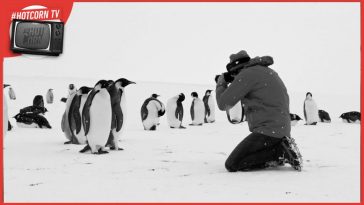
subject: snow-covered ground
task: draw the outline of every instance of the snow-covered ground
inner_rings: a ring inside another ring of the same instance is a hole
[[[97,80],[33,77],[5,76],[4,82],[12,85],[18,98],[14,101],[8,100],[9,114],[12,118],[22,107],[31,105],[34,96],[40,94],[44,96],[49,88],[54,88],[55,103],[45,107],[50,111],[45,115],[53,128],[49,129],[15,128],[4,137],[4,174],[5,202],[360,202],[360,125],[343,123],[338,117],[340,113],[359,109],[358,95],[346,93],[345,99],[354,99],[348,103],[340,94],[322,93],[313,93],[317,100],[318,107],[329,112],[333,120],[329,125],[321,123],[316,126],[305,126],[302,121],[292,129],[292,134],[299,146],[304,159],[303,172],[296,172],[289,166],[257,171],[229,173],[224,169],[224,162],[233,149],[249,132],[247,123],[236,125],[228,124],[225,112],[217,111],[216,123],[195,127],[187,126],[191,121],[189,110],[191,100],[190,93],[195,90],[201,97],[206,89],[214,89],[213,85],[197,85],[143,82],[127,87],[127,126],[120,143],[124,151],[112,151],[108,154],[102,155],[83,154],[77,153],[84,145],[63,145],[66,140],[62,132],[60,124],[65,104],[59,101],[61,97],[66,97],[68,84],[73,83],[78,87],[84,85],[93,86]],[[140,119],[140,108],[144,100],[153,93],[158,93],[162,102],[166,103],[167,99],[183,91],[187,97],[184,102],[185,114],[183,123],[188,129],[182,130],[168,128],[165,115],[161,119],[161,124],[155,132],[144,131]],[[303,117],[302,110],[305,93],[290,91],[291,111]],[[15,125],[14,118],[10,121]]]

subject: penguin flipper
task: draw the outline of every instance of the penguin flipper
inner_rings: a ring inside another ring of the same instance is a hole
[[[192,121],[194,121],[195,118],[194,113],[194,100],[193,100],[190,108],[190,112]]]
[[[87,135],[90,127],[90,109],[92,102],[92,101],[94,97],[99,91],[96,91],[92,90],[90,94],[88,96],[85,102],[85,104],[82,111],[82,123],[84,128],[85,134],[86,135]]]
[[[230,117],[229,110],[226,110],[227,117],[229,122],[233,124],[234,124],[231,119]]]
[[[304,107],[303,108],[305,121],[307,121],[307,116],[305,106],[305,101],[304,103]]]
[[[183,112],[184,114],[183,110],[183,106],[181,102],[177,102],[177,107],[175,113],[175,117],[181,121],[182,121],[183,117]]]
[[[62,132],[66,131],[65,130],[65,124],[64,126],[65,122],[65,111],[62,117],[61,126]]]
[[[122,110],[120,106],[120,104],[119,104],[115,107],[114,112],[115,110],[116,124],[116,130],[118,133],[121,129],[123,124],[123,114]]]
[[[76,118],[78,117],[76,113],[77,111],[78,113],[78,109],[77,105],[79,100],[80,100],[78,96],[76,94],[72,100],[71,104],[70,105],[68,116],[68,121],[71,134],[74,135],[74,132],[73,132],[76,128],[76,133],[80,132],[79,131],[77,132],[78,123],[82,123]]]
[[[243,122],[244,120],[245,111],[243,105],[242,108],[242,113],[240,122]]]
[[[182,121],[184,113],[183,107],[181,103],[181,107],[179,113],[179,118],[177,118],[181,121]]]
[[[141,109],[141,117],[142,121],[146,120],[146,119],[148,115],[148,110],[144,104]]]

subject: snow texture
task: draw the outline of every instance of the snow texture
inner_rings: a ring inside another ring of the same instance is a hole
[[[237,125],[229,124],[225,112],[216,111],[216,122],[197,126],[186,126],[190,121],[189,112],[185,112],[183,123],[188,129],[169,129],[165,116],[161,117],[157,131],[144,131],[140,116],[140,108],[145,99],[153,93],[161,94],[160,100],[164,103],[171,97],[183,92],[187,94],[195,90],[202,96],[206,89],[214,89],[214,85],[205,85],[139,82],[126,88],[126,98],[128,118],[125,131],[120,138],[120,145],[124,151],[112,151],[104,155],[84,154],[78,153],[84,145],[64,145],[66,138],[61,130],[61,119],[66,105],[59,100],[67,95],[68,84],[73,83],[79,88],[84,85],[93,86],[98,79],[84,79],[5,76],[5,83],[11,84],[17,94],[17,98],[14,102],[7,99],[10,121],[15,125],[13,117],[22,107],[31,105],[34,96],[40,94],[45,96],[49,87],[54,89],[54,104],[45,104],[49,112],[45,115],[53,129],[20,128],[16,126],[4,137],[4,190],[5,202],[360,202],[360,124],[343,123],[338,117],[341,113],[358,109],[359,102],[344,103],[344,100],[331,93],[315,93],[318,105],[328,111],[332,117],[332,123],[320,123],[316,126],[306,126],[302,120],[291,131],[303,155],[304,163],[302,172],[295,171],[288,165],[281,167],[257,171],[229,173],[224,167],[224,162],[233,149],[249,132],[246,122]],[[290,92],[291,110],[301,116],[305,93]],[[191,99],[188,94],[182,105],[188,110]],[[345,94],[350,97],[350,93]]]

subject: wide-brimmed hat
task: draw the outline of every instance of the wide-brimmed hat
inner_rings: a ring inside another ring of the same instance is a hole
[[[229,58],[230,60],[226,67],[228,71],[237,66],[242,66],[242,64],[244,64],[250,61],[251,58],[250,57],[245,50],[242,50],[235,54],[231,54]]]
[[[244,62],[248,62],[250,59],[250,57],[245,50],[243,50],[239,51],[239,52],[235,54],[231,54],[229,58],[230,58],[230,63],[232,63],[236,61]]]

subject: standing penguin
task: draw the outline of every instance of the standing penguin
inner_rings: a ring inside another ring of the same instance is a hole
[[[144,129],[145,130],[156,130],[157,125],[159,125],[159,117],[163,116],[165,112],[165,108],[162,102],[156,98],[160,96],[156,94],[152,94],[152,96],[146,99],[143,104],[141,108],[141,117]]]
[[[54,99],[53,90],[54,89],[49,89],[47,92],[46,96],[46,100],[47,104],[52,104]]]
[[[305,126],[306,125],[316,125],[319,120],[319,118],[318,109],[315,101],[313,100],[312,96],[313,95],[309,92],[306,93],[306,98],[304,102],[304,115],[306,122]]]
[[[211,95],[212,90],[206,90],[205,95],[203,98],[203,100],[205,108],[205,115],[204,122],[207,123],[211,123],[215,122],[215,103],[214,99]]]
[[[68,140],[63,144],[76,144],[78,143],[76,139],[76,138],[71,130],[71,128],[68,115],[69,115],[69,111],[72,101],[76,94],[76,89],[74,85],[70,83],[69,88],[69,93],[67,98],[66,99],[66,106],[65,111],[62,117],[61,126],[63,132]],[[75,123],[73,119],[71,122],[71,123]],[[75,127],[75,125],[74,125],[71,127]]]
[[[182,102],[184,101],[185,97],[186,96],[182,93],[180,93],[180,94],[174,97],[170,98],[167,102],[166,110],[167,114],[167,119],[168,123],[171,128],[175,128],[186,129],[184,128],[186,127],[182,126],[183,114],[183,107]]]
[[[204,104],[202,100],[198,98],[198,94],[196,92],[192,92],[191,95],[191,96],[193,99],[191,104],[190,111],[192,122],[192,123],[188,125],[195,126],[200,126],[203,124],[205,115],[205,109]]]
[[[85,103],[88,96],[88,93],[94,88],[88,88],[90,87],[83,86],[78,90],[73,98],[69,108],[68,117],[68,123],[70,127],[71,133],[75,138],[74,141],[78,144],[86,144],[86,138],[83,126],[82,125],[82,119],[81,114]]]
[[[9,98],[12,100],[16,100],[16,97],[14,89],[10,86],[9,85],[8,95],[9,93]]]
[[[241,101],[238,101],[234,106],[227,110],[226,110],[228,121],[233,124],[238,124],[244,121],[244,108],[241,103]]]
[[[77,90],[77,89],[74,84],[69,84],[68,89],[69,95],[70,95],[76,92]]]
[[[107,142],[110,133],[111,121],[112,117],[111,100],[110,95],[107,89],[109,87],[109,83],[105,80],[100,80],[95,86],[88,96],[82,111],[82,122],[87,140],[88,145],[81,151],[85,151],[86,147],[90,148],[92,153],[97,154],[103,154],[109,152],[103,150]]]
[[[126,111],[126,106],[125,87],[131,84],[136,84],[136,83],[124,78],[120,78],[114,82],[110,80],[108,81],[109,85],[108,90],[109,93],[111,98],[112,116],[111,124],[111,128],[107,142],[107,146],[109,146],[111,150],[124,150],[121,148],[119,148],[118,144],[119,138],[125,127]]]

